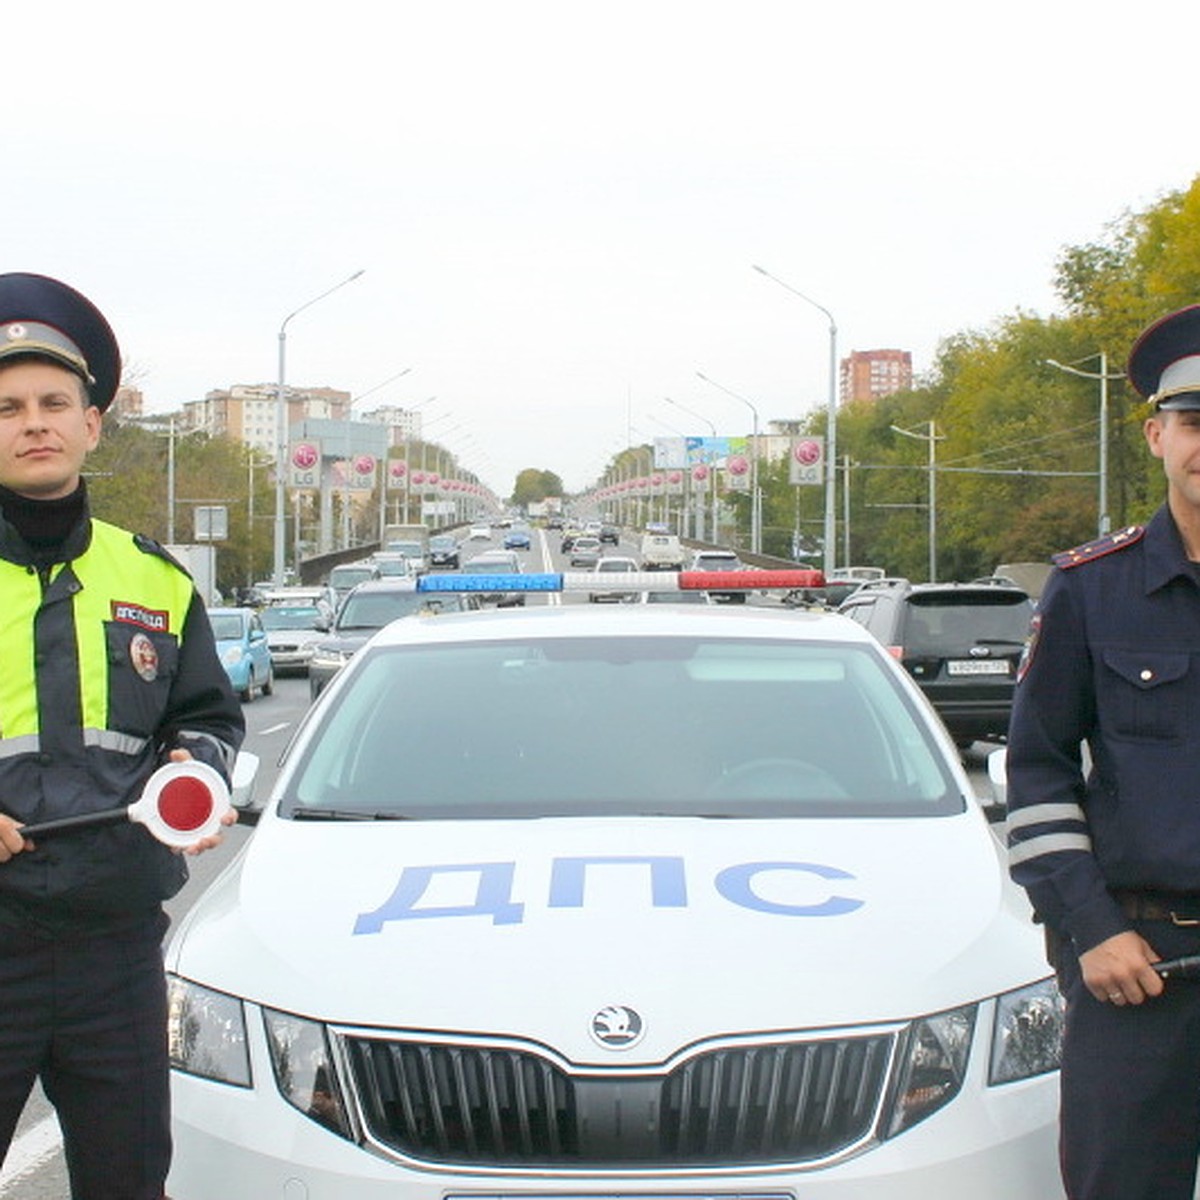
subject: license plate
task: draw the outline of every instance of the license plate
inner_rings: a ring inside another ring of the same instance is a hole
[[[615,1190],[603,1193],[573,1192],[504,1193],[470,1193],[464,1194],[448,1193],[445,1200],[528,1200],[536,1194],[537,1200],[796,1200],[793,1192],[691,1192],[681,1193],[627,1192]]]
[[[979,659],[977,660],[951,660],[947,662],[947,673],[952,676],[1008,675],[1010,671],[1010,663],[1004,659]]]

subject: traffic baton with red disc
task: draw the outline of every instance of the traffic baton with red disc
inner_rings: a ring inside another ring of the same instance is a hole
[[[45,821],[20,827],[17,832],[30,839],[66,831],[119,823],[126,820],[144,825],[152,836],[166,845],[180,848],[189,846],[220,831],[222,817],[232,808],[229,790],[220,774],[206,763],[190,760],[182,762],[169,762],[154,772],[137,801],[128,806]]]

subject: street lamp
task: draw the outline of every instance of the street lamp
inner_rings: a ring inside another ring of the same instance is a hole
[[[696,419],[709,426],[714,444],[714,448],[709,455],[704,456],[705,464],[711,467],[712,459],[715,458],[716,426],[712,421],[670,397],[663,396],[665,401]],[[707,481],[711,495],[712,523],[713,540],[716,541],[718,522],[718,497],[715,476]],[[704,522],[704,509],[702,498],[697,494],[695,503],[696,519],[696,536],[699,541],[705,541]]]
[[[283,585],[286,527],[285,511],[285,482],[288,434],[285,399],[286,329],[289,322],[300,313],[361,276],[365,269],[360,269],[299,307],[285,317],[278,331],[278,376],[276,400],[276,480],[273,582],[278,587]]]
[[[936,524],[936,443],[939,438],[936,432],[934,420],[928,421],[928,432],[924,434],[901,428],[893,424],[890,427],[892,431],[907,437],[928,442],[928,530],[929,582],[936,582],[937,571]]]
[[[832,574],[835,566],[836,544],[836,489],[837,373],[837,329],[835,319],[830,311],[807,295],[778,278],[761,266],[752,263],[753,269],[822,312],[829,320],[829,372],[827,410],[825,495],[824,516],[824,571],[827,577]]]
[[[751,463],[751,549],[753,553],[761,553],[761,497],[758,486],[758,444],[759,422],[758,410],[747,398],[716,382],[697,370],[696,376],[746,405],[752,411],[753,425]]]
[[[1125,373],[1120,372],[1109,374],[1107,370],[1107,355],[1104,350],[1077,361],[1087,361],[1091,358],[1099,358],[1100,372],[1088,372],[1080,370],[1073,365],[1061,363],[1053,359],[1045,360],[1046,364],[1065,372],[1079,377],[1099,380],[1100,386],[1099,411],[1099,454],[1098,533],[1101,537],[1110,531],[1111,523],[1108,506],[1108,381],[1125,378]]]

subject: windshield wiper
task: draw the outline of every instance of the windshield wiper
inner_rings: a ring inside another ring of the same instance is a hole
[[[366,821],[409,820],[414,819],[404,814],[393,811],[376,811],[354,810],[304,806],[295,808],[290,815],[295,820],[346,821]]]

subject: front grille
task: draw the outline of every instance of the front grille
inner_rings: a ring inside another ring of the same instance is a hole
[[[730,1167],[809,1162],[835,1155],[869,1136],[887,1076],[891,1034],[717,1048],[695,1056],[665,1075],[571,1075],[535,1052],[511,1048],[412,1042],[357,1035],[343,1037],[347,1060],[369,1139],[399,1155],[438,1164],[524,1168],[548,1167],[584,1169]]]

